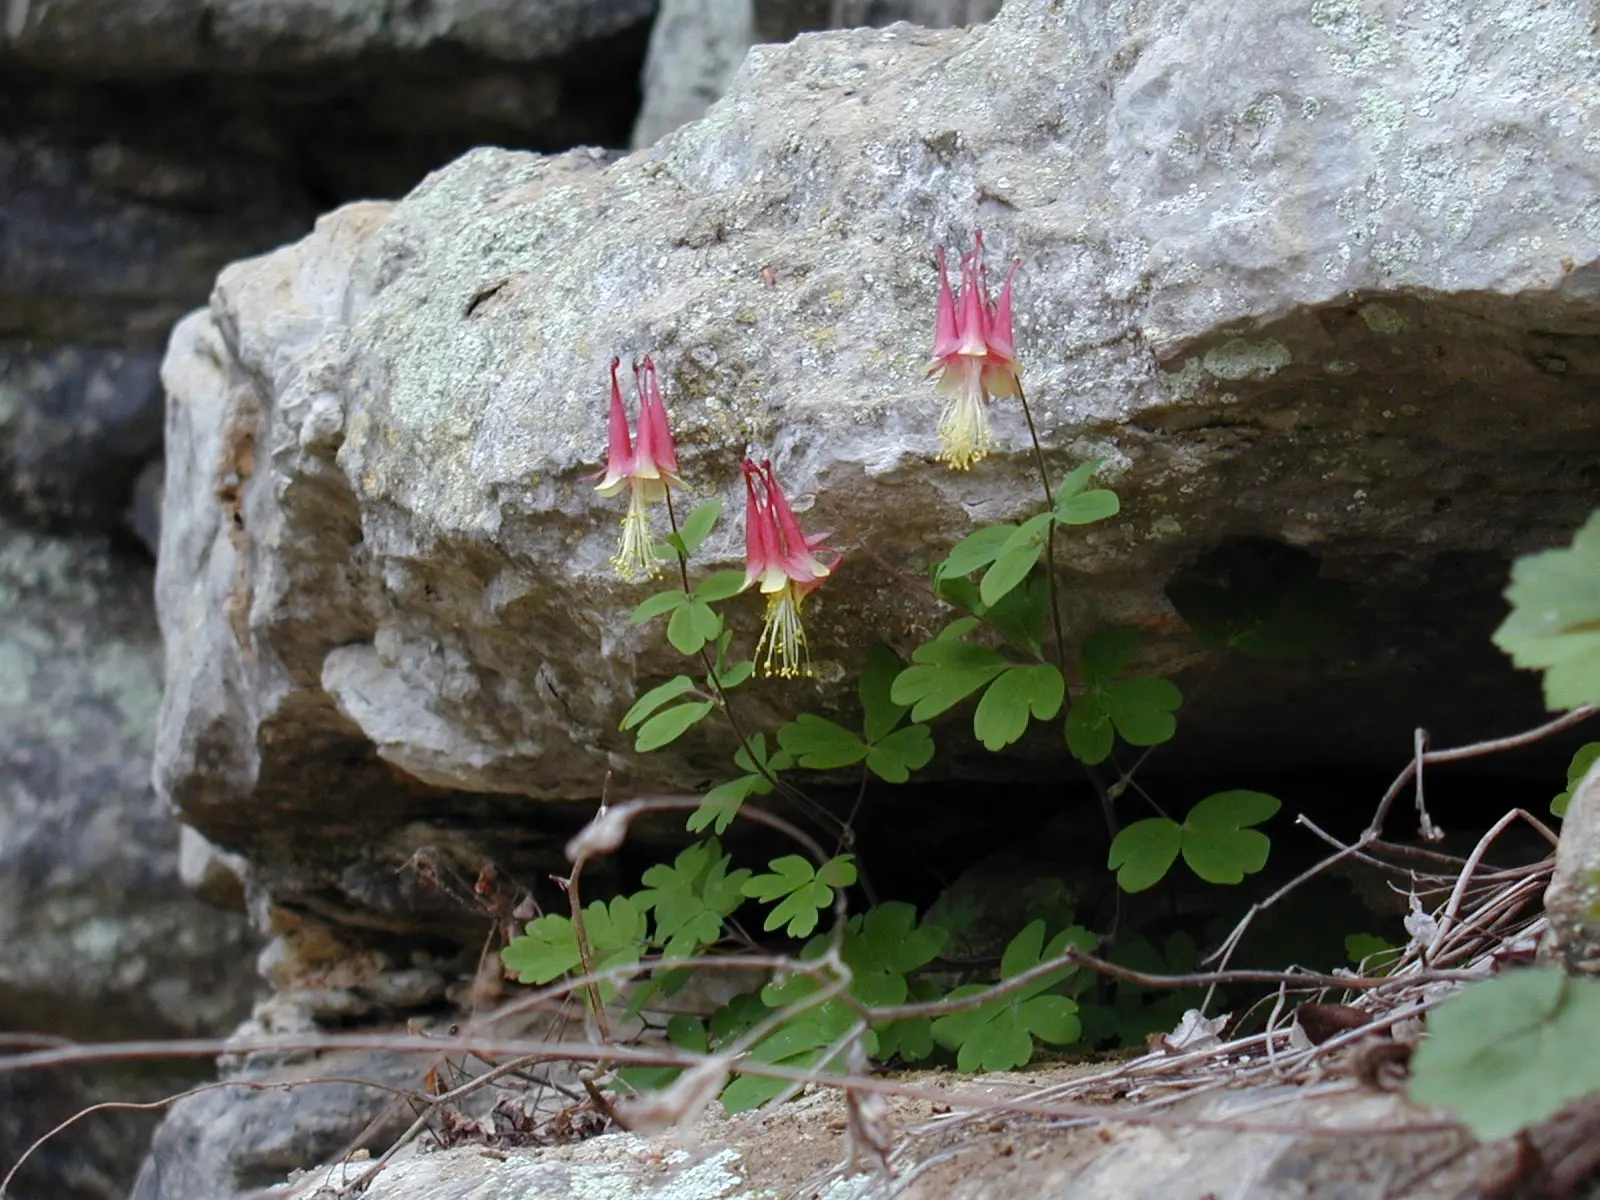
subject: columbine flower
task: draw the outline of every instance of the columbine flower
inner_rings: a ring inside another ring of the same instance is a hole
[[[620,547],[612,563],[623,580],[647,579],[660,572],[646,505],[666,499],[668,486],[679,486],[676,455],[652,358],[648,356],[634,368],[639,406],[636,439],[631,439],[617,374],[620,360],[614,357],[611,362],[611,391],[608,458],[604,476],[596,490],[607,497],[615,494],[626,484],[630,494],[629,509],[623,521]]]
[[[742,467],[747,497],[746,529],[747,551],[746,588],[757,581],[768,600],[765,623],[755,654],[760,658],[764,647],[763,673],[793,676],[810,672],[800,609],[806,596],[817,587],[839,561],[839,553],[821,544],[830,534],[805,535],[776,481],[770,460],[758,465],[746,458]]]
[[[1014,259],[997,302],[990,298],[981,231],[976,232],[974,250],[962,257],[959,297],[951,290],[944,247],[937,248],[940,283],[933,357],[927,373],[940,372],[938,391],[949,398],[937,429],[941,444],[939,459],[962,471],[986,455],[992,446],[985,407],[993,398],[1021,395],[1013,337],[1012,280],[1022,260]]]

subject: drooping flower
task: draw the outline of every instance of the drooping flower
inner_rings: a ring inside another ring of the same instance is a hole
[[[767,599],[765,623],[756,651],[766,674],[796,676],[809,672],[809,661],[801,616],[803,601],[830,573],[839,560],[839,553],[823,544],[829,533],[805,535],[776,481],[770,460],[757,464],[747,458],[741,466],[747,495],[746,528],[747,553],[745,588],[757,583]]]
[[[636,437],[631,438],[617,374],[621,359],[611,359],[611,390],[607,465],[596,491],[610,497],[626,486],[629,491],[629,508],[623,521],[619,550],[611,562],[623,580],[649,579],[660,571],[646,505],[666,499],[669,486],[680,486],[676,454],[652,358],[648,356],[634,368],[639,406]]]
[[[944,247],[936,249],[940,278],[933,357],[927,373],[940,375],[936,390],[948,398],[937,429],[941,444],[940,459],[955,469],[967,469],[993,448],[985,407],[994,398],[1020,395],[1020,383],[1013,337],[1012,282],[1022,260],[1014,259],[997,301],[991,300],[981,232],[976,232],[974,249],[962,257],[959,295],[951,290]]]

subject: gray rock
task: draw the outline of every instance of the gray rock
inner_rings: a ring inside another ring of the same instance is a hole
[[[120,526],[137,476],[161,450],[161,396],[158,353],[72,346],[41,354],[27,352],[20,347],[0,348],[0,502],[28,520],[104,531]]]
[[[416,1058],[344,1052],[295,1063],[257,1062],[224,1076],[233,1086],[203,1092],[176,1103],[157,1131],[129,1200],[246,1200],[290,1174],[358,1148],[380,1149],[412,1123],[413,1109],[394,1089],[420,1090],[422,1067]]]
[[[177,869],[178,825],[150,787],[150,743],[160,696],[160,656],[149,601],[150,569],[111,556],[102,538],[52,539],[0,524],[0,945],[0,1028],[94,1040],[220,1034],[246,1011],[256,986],[246,921],[198,902],[180,885]],[[193,1083],[193,1071],[156,1064],[129,1069],[12,1075],[0,1081],[0,1164],[9,1167],[34,1138],[94,1101],[150,1101]],[[127,1115],[85,1123],[46,1150],[20,1182],[20,1195],[106,1199],[122,1195],[148,1138],[154,1115]]]
[[[69,1035],[200,1034],[228,1028],[247,1007],[254,988],[245,922],[192,899],[177,879],[178,825],[149,785],[150,743],[160,699],[160,647],[149,616],[149,569],[119,561],[96,539],[50,539],[0,525],[0,906],[0,931],[8,951],[0,962],[0,1028],[32,1029]]]
[[[241,66],[283,66],[345,60],[385,52],[415,52],[435,47],[463,50],[508,62],[555,57],[579,44],[642,24],[654,11],[654,0],[448,0],[420,5],[381,0],[212,0],[16,0],[8,6],[0,35],[0,48],[26,63],[60,69],[147,73]]]
[[[403,925],[408,897],[394,867],[434,840],[462,859],[532,857],[567,808],[526,803],[594,796],[609,769],[621,788],[691,788],[725,775],[730,736],[711,722],[667,751],[636,760],[616,721],[642,688],[681,669],[656,629],[628,629],[626,615],[651,589],[618,585],[609,568],[619,510],[583,481],[603,458],[607,359],[657,354],[692,502],[719,494],[731,513],[704,551],[708,571],[740,564],[739,456],[770,456],[809,527],[838,529],[845,563],[807,605],[815,677],[740,693],[752,728],[804,707],[847,713],[854,669],[880,635],[906,648],[943,618],[882,567],[914,577],[976,523],[1019,517],[1038,503],[1022,413],[994,406],[999,453],[968,474],[934,465],[937,400],[923,377],[936,296],[932,251],[987,228],[993,264],[1020,255],[1016,316],[1025,375],[1054,474],[1093,457],[1125,500],[1121,517],[1061,539],[1067,628],[1141,625],[1144,670],[1179,672],[1205,657],[1161,591],[1173,573],[1235,534],[1264,536],[1311,553],[1354,601],[1342,639],[1298,664],[1239,664],[1188,704],[1169,769],[1391,764],[1422,723],[1443,743],[1531,722],[1539,701],[1489,644],[1509,555],[1563,539],[1589,509],[1600,437],[1587,406],[1600,371],[1600,94],[1587,4],[1450,7],[1450,38],[1363,6],[1014,3],[973,32],[851,31],[752,50],[730,93],[702,120],[619,163],[479,150],[435,175],[391,211],[365,205],[332,215],[305,242],[223,272],[210,309],[181,324],[168,351],[169,462],[158,596],[170,667],[156,762],[157,784],[207,836],[257,863],[268,885]],[[966,751],[951,720],[937,768],[955,777],[1064,770],[1054,735],[1001,762]],[[740,646],[752,646],[759,605],[749,597],[727,605]],[[1270,60],[1244,29],[1272,29]]]
[[[1571,974],[1593,978],[1600,977],[1600,764],[1595,764],[1572,790],[1562,825],[1554,872],[1543,901],[1550,927],[1540,947],[1541,955]]]
[[[773,1111],[725,1119],[715,1111],[696,1128],[676,1129],[655,1138],[616,1133],[573,1144],[485,1152],[472,1144],[436,1153],[403,1153],[362,1193],[374,1200],[511,1200],[523,1197],[607,1196],[623,1200],[734,1200],[738,1197],[812,1195],[834,1200],[963,1200],[1031,1196],[1046,1200],[1159,1200],[1212,1193],[1254,1200],[1371,1196],[1394,1180],[1406,1180],[1402,1193],[1417,1200],[1450,1200],[1515,1157],[1511,1145],[1474,1146],[1464,1134],[1447,1129],[1383,1135],[1384,1127],[1426,1120],[1429,1114],[1407,1107],[1398,1097],[1353,1089],[1320,1096],[1281,1086],[1233,1089],[1211,1098],[1199,1096],[1160,1110],[1172,1124],[1144,1126],[1118,1122],[1112,1105],[1103,1105],[1108,1121],[1063,1128],[991,1114],[978,1126],[938,1117],[927,1100],[889,1100],[899,1128],[941,1129],[936,1144],[928,1137],[897,1143],[898,1180],[846,1170],[844,1105],[835,1095],[811,1095]],[[923,1093],[985,1097],[1019,1092],[1051,1082],[1049,1075],[958,1078],[930,1072],[916,1081]],[[331,1200],[336,1188],[367,1170],[361,1163],[311,1171],[286,1193],[285,1200]],[[1361,1128],[1364,1136],[1343,1139],[1293,1132],[1296,1126]],[[1197,1128],[1184,1121],[1230,1122],[1230,1128]]]
[[[643,82],[644,98],[630,144],[644,148],[677,127],[700,117],[727,88],[751,44],[788,41],[802,32],[853,26],[884,26],[900,20],[931,28],[976,24],[993,18],[1001,8],[1000,0],[662,0],[652,31]]]

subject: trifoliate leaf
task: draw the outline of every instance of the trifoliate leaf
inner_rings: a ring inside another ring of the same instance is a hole
[[[1057,490],[1053,505],[1058,508],[1084,491],[1094,475],[1103,464],[1102,460],[1090,460],[1080,465],[1067,475]]]
[[[863,668],[858,689],[863,708],[863,735],[868,743],[876,742],[888,735],[907,713],[909,706],[895,703],[891,697],[891,690],[894,680],[906,666],[891,648],[880,642],[870,648]]]
[[[1010,524],[998,524],[976,530],[960,541],[935,569],[936,580],[951,580],[965,576],[992,563],[1017,527]]]
[[[1552,813],[1559,817],[1564,817],[1573,792],[1595,762],[1600,759],[1600,742],[1592,742],[1580,747],[1569,764],[1567,772],[1567,788],[1553,799],[1551,806]]]
[[[1010,664],[994,650],[966,643],[934,641],[918,647],[913,656],[915,664],[900,673],[891,687],[891,698],[896,704],[910,704],[912,720],[921,722],[946,711],[989,682]]]
[[[713,710],[713,703],[701,701],[674,706],[656,714],[640,725],[636,734],[635,750],[639,752],[646,752],[671,743]]]
[[[1070,966],[1049,973],[1017,992],[972,1011],[947,1015],[933,1021],[932,1034],[940,1044],[957,1050],[957,1065],[964,1073],[980,1070],[1009,1070],[1026,1064],[1033,1055],[1033,1037],[1063,1045],[1079,1039],[1076,1003],[1064,996],[1042,994],[1051,991],[1076,969]],[[1088,947],[1094,937],[1078,927],[1063,931],[1044,946],[1044,921],[1033,921],[1011,940],[1002,957],[1002,979],[1007,979],[1061,955],[1068,943]],[[986,990],[979,984],[952,990],[950,999],[974,995]]]
[[[1172,714],[1182,703],[1181,691],[1168,680],[1149,678],[1114,682],[1104,687],[1109,716],[1117,732],[1125,741],[1134,746],[1151,746],[1164,743],[1174,736],[1177,721]]]
[[[1041,658],[1043,632],[1050,605],[1050,587],[1043,570],[1035,570],[1022,586],[1014,588],[997,604],[984,610],[983,618],[1014,645],[1026,651],[1035,658]]]
[[[1046,541],[1051,534],[1054,514],[1044,513],[1029,519],[1008,536],[980,582],[979,595],[985,605],[994,606],[1028,576],[1044,551]]]
[[[1125,893],[1137,893],[1155,885],[1164,877],[1175,861],[1183,845],[1184,831],[1176,822],[1164,817],[1143,819],[1128,825],[1118,832],[1111,845],[1107,867],[1117,872],[1118,887]]]
[[[700,581],[693,589],[693,598],[708,603],[713,603],[733,596],[744,588],[746,580],[745,572],[733,570],[713,574]]]
[[[1570,547],[1524,556],[1513,564],[1511,582],[1505,593],[1513,609],[1493,636],[1494,643],[1510,655],[1517,666],[1543,669],[1546,705],[1553,711],[1600,703],[1600,511],[1594,512],[1575,536]]]
[[[549,982],[576,968],[582,961],[570,918],[552,914],[537,918],[526,925],[524,933],[512,939],[500,953],[506,969],[515,973],[520,982],[541,985]]]
[[[1270,849],[1270,839],[1264,834],[1249,827],[1267,820],[1281,808],[1281,802],[1268,794],[1246,790],[1233,790],[1208,796],[1192,809],[1185,820],[1182,849],[1185,860],[1200,878],[1215,884],[1233,884],[1265,867]]]
[[[752,794],[764,794],[771,786],[759,775],[745,775],[712,788],[705,793],[700,804],[688,818],[687,827],[690,832],[700,832],[710,827],[718,834],[724,833],[731,823],[743,802]]]
[[[1018,740],[1027,729],[1030,715],[1037,720],[1052,720],[1060,709],[1065,693],[1065,683],[1059,670],[1051,663],[1008,668],[991,683],[975,710],[973,726],[974,733],[989,751],[997,751]]]
[[[1114,745],[1115,735],[1111,720],[1109,701],[1103,690],[1095,689],[1086,693],[1075,701],[1069,711],[1065,726],[1065,735],[1069,750],[1076,759],[1088,766],[1096,766],[1110,756]]]
[[[780,728],[777,733],[778,743],[803,767],[819,770],[835,769],[862,761],[868,755],[868,747],[857,734],[819,716],[806,713]]]
[[[654,594],[638,605],[631,615],[629,621],[629,625],[638,625],[665,613],[676,610],[690,602],[688,594],[680,590],[669,590]]]
[[[1093,474],[1101,464],[1096,461],[1083,464],[1068,476],[1057,493],[1054,509],[1056,520],[1063,525],[1080,526],[1098,522],[1120,512],[1120,501],[1116,493],[1108,489],[1084,490]]]
[[[622,719],[618,729],[627,730],[638,724],[665,704],[694,689],[694,683],[688,676],[680,674],[672,679],[649,690],[632,705]]]
[[[1428,1034],[1412,1057],[1408,1096],[1414,1103],[1450,1107],[1480,1140],[1500,1139],[1550,1116],[1567,1103],[1600,1089],[1600,1057],[1593,1052],[1600,1043],[1600,981],[1585,978],[1569,979],[1555,966],[1514,970],[1498,977],[1472,984],[1427,1015]]]
[[[667,640],[684,655],[696,654],[709,642],[713,642],[722,631],[722,620],[708,604],[700,600],[692,600],[674,609],[667,628]]]
[[[1314,555],[1280,543],[1255,539],[1232,539],[1169,583],[1165,592],[1176,610],[1204,644],[1264,658],[1286,657],[1313,651],[1336,636],[1347,607],[1347,588],[1319,577],[1320,564]]]
[[[927,765],[933,758],[935,749],[929,725],[915,724],[897,730],[875,743],[870,750],[865,761],[867,768],[888,783],[905,783],[909,778],[911,773]]]
[[[1080,654],[1085,682],[1091,685],[1101,685],[1111,682],[1127,668],[1138,648],[1141,639],[1138,630],[1126,626],[1097,632],[1085,639]]]
[[[714,498],[697,506],[684,521],[679,531],[686,556],[693,555],[712,531],[722,511],[722,502],[720,498]]]
[[[834,904],[834,887],[847,887],[854,883],[857,874],[849,855],[837,856],[817,871],[803,856],[789,855],[769,862],[770,873],[753,876],[742,885],[742,893],[765,903],[779,902],[768,915],[763,927],[768,933],[786,924],[788,935],[795,937],[807,937],[816,929],[820,911]]]

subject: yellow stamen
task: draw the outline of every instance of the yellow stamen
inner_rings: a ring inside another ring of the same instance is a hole
[[[802,600],[796,588],[792,584],[769,594],[764,628],[756,649],[756,657],[761,658],[763,647],[766,651],[762,669],[764,674],[791,677],[810,674],[809,656],[800,614]]]
[[[988,454],[993,445],[981,392],[977,387],[961,387],[950,396],[937,429],[942,448],[936,458],[957,470],[965,470]]]
[[[631,489],[629,509],[622,523],[622,533],[618,553],[611,561],[620,578],[628,582],[648,580],[660,573],[661,565],[655,554],[655,545],[648,516],[639,489]]]

